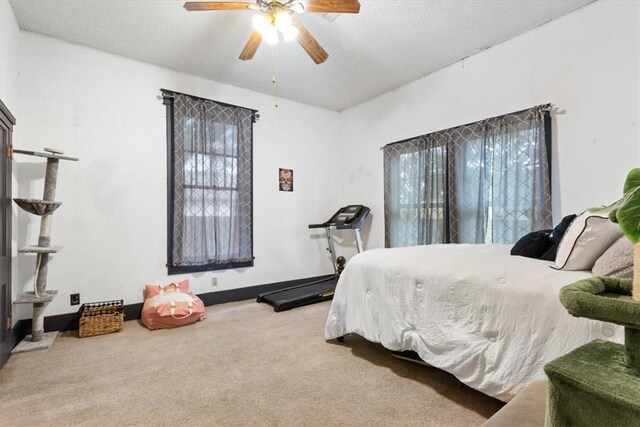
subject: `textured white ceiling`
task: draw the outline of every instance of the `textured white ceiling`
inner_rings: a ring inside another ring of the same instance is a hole
[[[333,23],[316,15],[301,15],[301,20],[330,54],[326,63],[316,66],[296,42],[282,43],[277,47],[277,63],[280,96],[287,98],[340,111],[413,80],[581,7],[594,0],[361,0],[362,7],[359,15],[343,15]],[[261,92],[272,93],[271,79],[276,51],[272,46],[263,43],[252,61],[240,61],[238,56],[251,31],[252,11],[188,12],[183,9],[183,1],[163,0],[10,0],[21,28],[120,55]]]

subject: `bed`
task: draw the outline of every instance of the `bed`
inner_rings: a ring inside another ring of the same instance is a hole
[[[560,288],[577,280],[591,276],[589,271],[560,271],[550,268],[551,262],[509,255],[509,245],[479,245],[449,244],[370,250],[353,257],[340,277],[325,327],[325,339],[330,340],[354,333],[394,351],[414,351],[428,364],[451,373],[463,383],[490,396],[507,401],[527,384],[544,378],[543,364],[595,338],[623,342],[623,329],[614,325],[570,316],[557,298]]]

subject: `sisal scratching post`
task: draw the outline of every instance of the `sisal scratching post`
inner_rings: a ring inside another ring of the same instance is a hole
[[[45,202],[53,202],[57,183],[57,176],[59,160],[50,158],[47,161],[43,199]],[[41,293],[45,291],[47,278],[49,255],[48,253],[39,254],[38,267],[36,278],[36,292]],[[41,218],[40,233],[38,243],[38,247],[50,247],[51,235],[52,212],[50,213],[45,213]]]
[[[62,203],[54,201],[57,182],[59,160],[77,161],[77,158],[63,156],[61,151],[45,148],[45,152],[39,152],[19,150],[14,150],[15,153],[47,158],[43,196],[41,200],[35,199],[13,199],[23,210],[41,217],[39,238],[37,246],[28,246],[19,250],[19,253],[35,254],[37,256],[33,292],[26,292],[18,297],[13,303],[18,304],[32,304],[33,308],[32,321],[32,333],[13,349],[12,354],[29,351],[50,348],[59,332],[44,332],[44,312],[48,303],[52,301],[57,294],[58,290],[47,290],[47,278],[50,255],[61,250],[62,246],[51,246],[51,230],[53,213]]]
[[[46,307],[46,303],[33,303],[32,322],[32,327],[31,342],[39,342],[43,341],[44,337],[44,310]]]

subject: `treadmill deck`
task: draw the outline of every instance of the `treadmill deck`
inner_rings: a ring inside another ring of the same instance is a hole
[[[276,312],[288,310],[294,308],[319,302],[332,299],[336,286],[336,282],[335,278],[330,278],[322,282],[313,284],[305,285],[280,291],[273,292],[266,294],[260,294],[257,299],[258,302],[264,302],[273,306]]]

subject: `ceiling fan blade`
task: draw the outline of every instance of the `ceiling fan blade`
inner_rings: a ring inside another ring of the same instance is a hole
[[[299,20],[294,15],[292,18],[292,24],[298,29],[299,33],[297,38],[299,43],[317,65],[326,61],[329,55],[320,45]]]
[[[251,2],[223,2],[187,2],[184,4],[184,8],[189,11],[196,11],[219,10],[238,10],[249,9],[255,6],[255,3]]]
[[[239,58],[242,60],[249,60],[253,58],[257,50],[260,45],[262,40],[262,36],[260,32],[254,31],[249,38],[242,51]]]
[[[303,13],[359,13],[360,9],[360,4],[359,0],[308,0],[299,2],[304,6]]]

